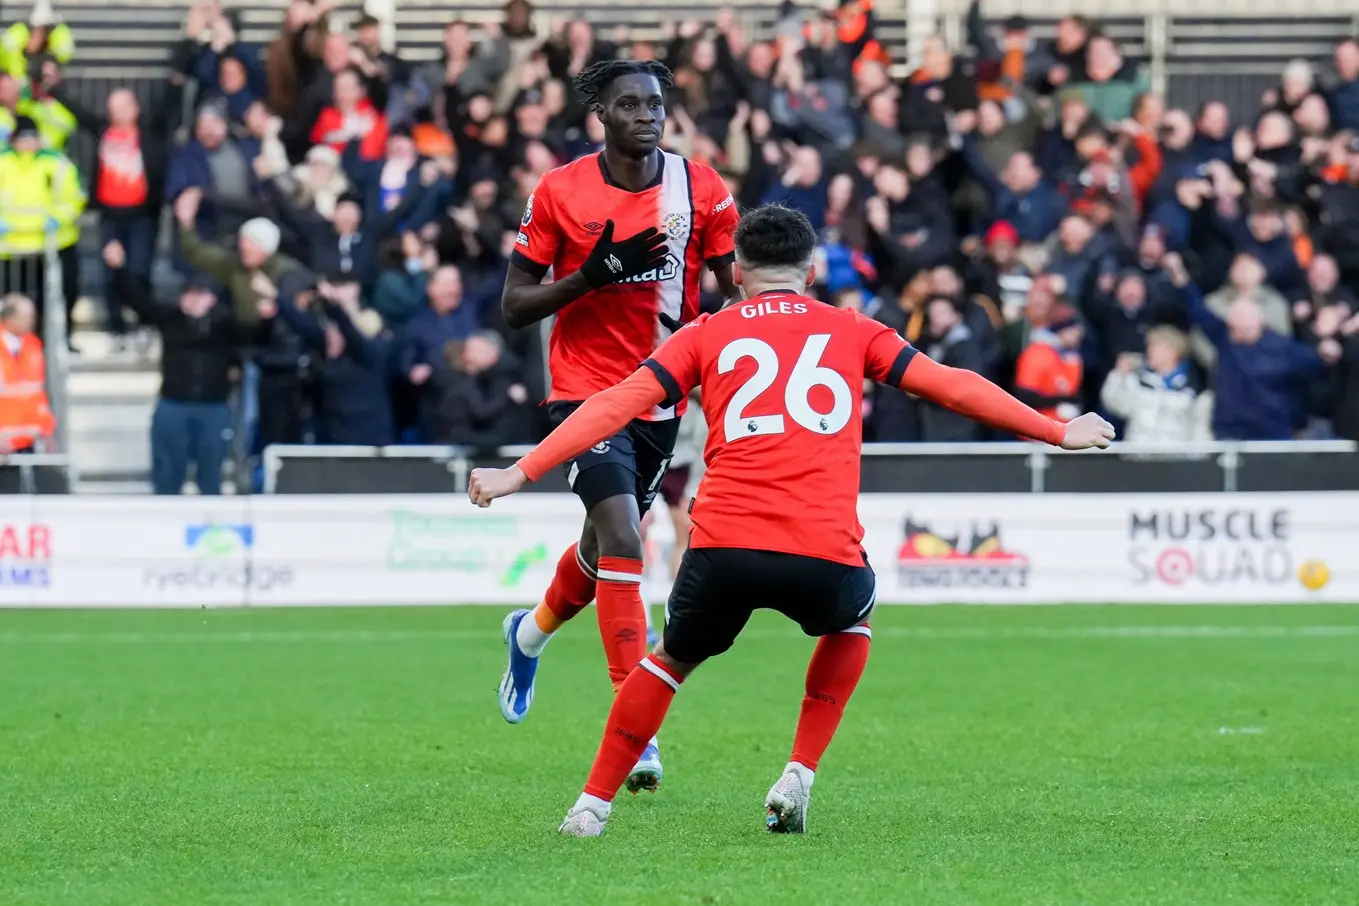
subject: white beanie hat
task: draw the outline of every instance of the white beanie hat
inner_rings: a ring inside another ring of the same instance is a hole
[[[247,239],[257,246],[266,254],[271,256],[277,252],[280,241],[280,228],[267,218],[260,217],[249,220],[240,227],[240,236]]]
[[[52,4],[49,0],[37,0],[29,19],[29,25],[34,28],[51,26],[57,23]]]

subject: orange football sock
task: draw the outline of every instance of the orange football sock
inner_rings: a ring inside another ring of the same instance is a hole
[[[823,636],[817,643],[808,667],[804,697],[790,761],[798,763],[813,771],[833,738],[843,715],[845,706],[856,687],[866,667],[871,641],[871,632],[867,626],[856,626],[847,631]]]
[[[554,577],[541,603],[537,605],[532,614],[532,621],[522,619],[517,635],[519,646],[524,653],[532,657],[537,657],[553,633],[587,606],[594,596],[595,580],[578,556],[577,545],[572,544],[559,559]]]
[[[630,672],[646,654],[646,634],[645,615],[641,592],[643,565],[642,560],[620,557],[600,557],[597,573],[596,598],[597,616],[611,680],[616,692]]]
[[[584,788],[586,794],[610,802],[632,770],[648,743],[660,729],[681,680],[653,657],[642,658],[618,689],[607,722],[603,738]]]

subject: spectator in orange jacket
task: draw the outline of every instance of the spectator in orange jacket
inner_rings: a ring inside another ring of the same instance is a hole
[[[375,161],[383,157],[388,135],[388,125],[385,115],[379,111],[368,97],[361,74],[355,69],[350,68],[341,71],[335,75],[332,104],[322,110],[312,130],[311,139],[314,145],[327,145],[343,156],[350,142],[356,142],[358,157],[364,161]]]
[[[1030,343],[1019,355],[1014,383],[1015,396],[1052,418],[1067,421],[1079,414],[1079,401],[1083,374],[1083,363],[1079,351],[1084,331],[1073,311],[1056,314],[1049,326],[1034,329],[1030,335]]]
[[[45,387],[45,358],[42,343],[34,333],[36,315],[34,302],[18,293],[6,295],[0,302],[0,376],[0,452],[7,453],[33,452],[37,438],[51,436],[55,429],[55,418],[51,412]]]
[[[1147,195],[1159,177],[1164,165],[1164,159],[1160,143],[1164,103],[1160,96],[1151,92],[1144,92],[1135,99],[1131,118],[1117,125],[1117,130],[1125,143],[1131,146],[1132,154],[1125,148],[1125,160],[1131,158],[1128,164],[1128,172],[1138,213],[1144,212]]]

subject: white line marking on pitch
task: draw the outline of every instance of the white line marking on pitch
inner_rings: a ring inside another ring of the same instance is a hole
[[[209,629],[201,632],[44,632],[0,631],[0,644],[211,644],[302,643],[394,643],[444,641],[491,641],[499,638],[499,632],[491,629],[371,630],[346,629],[322,630],[240,631],[215,632]],[[1359,625],[1273,626],[1207,626],[1099,626],[1077,627],[874,627],[875,638],[958,640],[1055,639],[1194,639],[1313,638],[1359,636]],[[790,638],[802,635],[793,628],[782,629],[771,627],[748,629],[742,635],[757,638]],[[563,637],[594,641],[593,632],[565,633]]]

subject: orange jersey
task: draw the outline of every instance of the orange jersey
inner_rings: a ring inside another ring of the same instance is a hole
[[[617,186],[607,176],[602,153],[588,156],[547,173],[527,203],[512,258],[519,269],[541,277],[550,269],[557,278],[573,274],[587,260],[607,220],[615,221],[614,237],[623,238],[655,225],[667,236],[669,256],[664,267],[628,282],[603,286],[578,298],[558,312],[549,343],[550,400],[581,401],[620,382],[656,349],[669,333],[658,318],[662,314],[686,323],[698,316],[701,267],[727,264],[734,256],[734,230],[739,217],[734,201],[721,177],[711,168],[659,150],[662,159],[655,182],[636,194]],[[646,417],[656,420],[675,417],[675,407],[658,408]]]
[[[1032,391],[1046,397],[1061,398],[1074,396],[1078,393],[1083,376],[1083,362],[1076,352],[1057,348],[1049,343],[1034,342],[1023,350],[1017,360],[1014,382],[1015,387]],[[1056,407],[1041,411],[1049,417],[1057,418]]]
[[[805,297],[775,291],[700,318],[677,333],[646,363],[675,400],[701,384],[709,433],[704,457],[707,468],[691,510],[691,547],[752,548],[808,556],[861,566],[863,530],[857,518],[862,440],[862,398],[865,377],[897,386],[916,351],[889,327],[851,311],[838,309]]]

